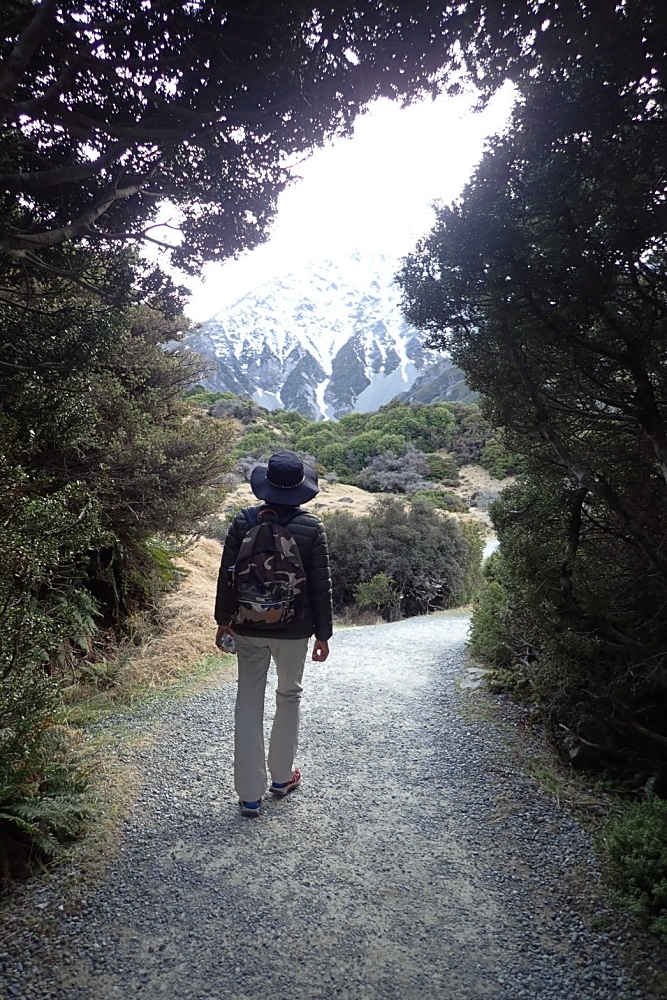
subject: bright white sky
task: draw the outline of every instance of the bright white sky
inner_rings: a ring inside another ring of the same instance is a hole
[[[277,216],[268,242],[230,262],[206,266],[200,280],[186,279],[193,293],[186,311],[194,321],[204,321],[246,293],[277,276],[298,270],[301,264],[324,258],[330,259],[357,250],[379,252],[398,258],[410,252],[418,238],[429,230],[433,222],[432,203],[438,199],[448,203],[458,195],[481,156],[485,138],[503,129],[513,105],[514,90],[508,85],[495,96],[483,112],[472,113],[472,96],[441,97],[404,108],[385,99],[375,103],[356,123],[353,136],[316,151],[296,170],[300,177],[280,196]]]

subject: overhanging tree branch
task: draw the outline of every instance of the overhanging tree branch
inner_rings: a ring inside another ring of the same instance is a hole
[[[53,19],[56,4],[55,0],[41,0],[36,9],[35,15],[21,34],[15,46],[5,61],[4,66],[0,72],[0,98],[7,100],[11,99],[35,52],[47,37],[50,23]]]
[[[91,225],[107,211],[115,202],[125,200],[141,192],[144,185],[148,183],[152,174],[139,182],[123,188],[114,188],[102,199],[90,209],[71,223],[57,229],[22,235],[15,235],[0,241],[0,251],[13,251],[55,246],[67,240],[79,237],[89,232]]]
[[[636,340],[632,341],[628,339],[626,361],[635,383],[636,389],[633,401],[637,420],[651,442],[661,467],[664,478],[667,484],[667,433],[648,372],[645,360],[643,346]]]
[[[109,147],[106,152],[96,159],[84,162],[41,171],[26,172],[17,174],[0,174],[0,187],[7,191],[28,193],[48,187],[53,187],[76,182],[90,178],[110,165],[122,156],[129,148],[127,143],[116,142]]]
[[[595,474],[586,463],[572,453],[553,424],[548,409],[517,345],[509,333],[505,330],[503,340],[516,371],[534,406],[539,430],[552,447],[570,473],[582,487],[605,503],[609,509],[653,566],[662,576],[667,577],[667,559],[660,547],[639,525],[635,524],[630,512],[623,504],[617,493],[603,477]]]

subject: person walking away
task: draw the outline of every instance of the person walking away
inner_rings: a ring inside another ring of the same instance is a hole
[[[267,465],[259,464],[251,472],[250,487],[262,504],[237,513],[225,539],[216,595],[215,618],[217,625],[216,645],[227,632],[235,638],[238,661],[238,684],[235,711],[234,779],[242,815],[258,816],[267,781],[263,727],[264,697],[271,656],[277,668],[276,710],[271,733],[268,758],[272,794],[284,797],[301,783],[301,772],[294,767],[298,741],[302,680],[310,636],[316,636],[311,659],[322,663],[329,654],[328,641],[332,634],[332,589],[325,527],[318,517],[300,507],[319,493],[317,474],[295,452],[283,451],[272,455]]]

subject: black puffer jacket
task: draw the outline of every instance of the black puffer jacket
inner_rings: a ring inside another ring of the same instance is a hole
[[[270,638],[297,639],[315,635],[317,639],[328,640],[332,634],[332,590],[327,542],[323,524],[318,517],[305,510],[299,509],[299,513],[289,521],[288,527],[298,546],[306,575],[306,590],[298,619],[288,626],[272,629],[254,629],[249,626],[234,626],[234,630],[243,635],[260,635]],[[215,619],[218,624],[229,624],[237,607],[235,591],[231,585],[228,569],[235,563],[242,540],[250,527],[244,513],[240,512],[234,519],[226,537],[218,580],[215,609]],[[289,512],[293,512],[295,508],[276,508],[279,522]]]

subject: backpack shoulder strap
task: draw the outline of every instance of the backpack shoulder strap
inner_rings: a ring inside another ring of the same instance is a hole
[[[255,507],[249,507],[251,508],[246,508],[241,511],[245,517],[250,529],[258,524],[258,509]]]

